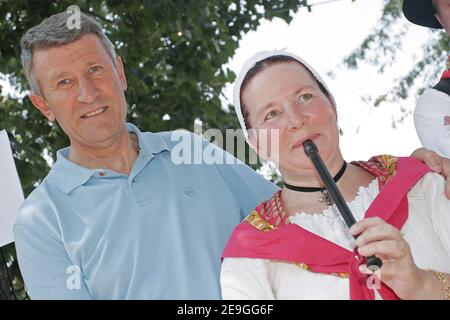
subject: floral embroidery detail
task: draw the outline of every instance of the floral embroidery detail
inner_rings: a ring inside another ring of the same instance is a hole
[[[366,162],[364,161],[355,161],[351,163],[362,168],[368,172],[376,176],[379,183],[380,188],[384,186],[390,179],[396,175],[397,164],[398,158],[393,156],[387,155],[382,155],[378,156],[374,156]]]
[[[295,265],[300,268],[305,270],[308,271],[312,272],[311,268],[306,264],[304,263],[292,263]]]

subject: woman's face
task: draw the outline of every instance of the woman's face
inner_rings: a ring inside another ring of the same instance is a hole
[[[242,101],[248,113],[248,123],[253,127],[249,131],[249,139],[261,157],[274,161],[278,166],[283,174],[294,171],[299,168],[311,168],[312,164],[304,152],[302,142],[307,139],[312,139],[316,144],[325,163],[336,160],[340,155],[339,148],[339,138],[335,108],[328,97],[321,91],[317,82],[312,76],[301,64],[294,62],[282,62],[268,66],[260,72],[247,84],[242,93]]]

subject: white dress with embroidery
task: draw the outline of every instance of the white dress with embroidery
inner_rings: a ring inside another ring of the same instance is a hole
[[[222,295],[223,299],[349,299],[349,279],[341,277],[307,271],[292,263],[265,259],[247,258],[225,258],[222,265],[221,277]],[[450,274],[450,201],[444,196],[444,181],[441,176],[433,173],[428,173],[412,188],[408,194],[409,217],[401,231],[409,244],[416,264],[420,268],[438,270]],[[290,217],[290,221],[313,233],[349,250],[353,250],[354,240],[335,206],[317,214],[298,213]],[[365,212],[379,193],[378,183],[375,178],[368,186],[360,188],[355,199],[348,204],[357,221],[363,219]]]

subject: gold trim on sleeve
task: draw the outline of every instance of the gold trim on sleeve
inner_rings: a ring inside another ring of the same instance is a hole
[[[244,220],[246,221],[257,229],[263,232],[273,231],[274,227],[274,226],[269,223],[264,219],[261,216],[257,211],[253,210]]]

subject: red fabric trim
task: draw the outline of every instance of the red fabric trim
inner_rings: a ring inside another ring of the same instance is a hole
[[[449,79],[450,77],[450,70],[446,70],[448,71],[443,72],[443,75],[442,73],[441,79]]]

